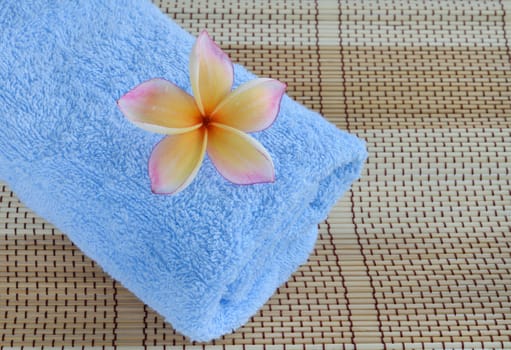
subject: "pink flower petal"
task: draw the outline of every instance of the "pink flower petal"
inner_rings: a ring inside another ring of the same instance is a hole
[[[207,151],[210,158],[217,169],[226,179],[236,184],[250,184],[272,182],[275,180],[275,176],[273,164],[270,155],[259,142],[248,135],[236,129],[221,124],[213,123],[208,124],[208,142]]]
[[[287,86],[278,80],[262,78],[256,79],[242,85],[231,93],[222,101],[211,115],[211,121],[229,126],[247,132],[253,132],[263,130],[269,127],[274,121],[277,116],[280,106],[281,100]]]
[[[118,100],[118,105],[125,117],[138,126],[148,131],[165,134],[178,134],[199,128],[202,124],[202,118],[193,98],[174,84],[161,78],[157,78],[142,83],[127,93]]]
[[[192,50],[190,57],[190,76],[192,89],[199,109],[204,116],[208,115],[212,112],[222,99],[226,97],[230,91],[233,83],[233,68],[232,63],[227,55],[215,43],[209,36],[207,32],[203,30],[198,37]]]
[[[181,134],[168,136],[157,144],[152,153],[149,162],[149,174],[151,181],[152,192],[159,194],[172,194],[180,192],[190,184],[198,173],[206,151],[207,138],[207,131],[204,127],[193,131]]]

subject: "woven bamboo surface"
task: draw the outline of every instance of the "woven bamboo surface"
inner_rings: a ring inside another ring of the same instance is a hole
[[[256,73],[286,81],[289,94],[343,128],[367,140],[370,156],[362,178],[335,207],[327,220],[319,225],[320,235],[313,255],[243,328],[209,344],[195,344],[198,348],[259,349],[273,343],[272,349],[364,349],[511,348],[511,1],[408,1],[386,0],[362,1],[285,0],[273,1],[153,1],[192,34],[205,27],[237,63],[243,64]],[[11,346],[50,346],[181,345],[190,343],[85,256],[62,233],[24,207],[6,185],[0,183],[0,344]]]

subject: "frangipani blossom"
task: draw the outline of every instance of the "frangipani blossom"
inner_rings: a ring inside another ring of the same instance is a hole
[[[193,97],[169,81],[158,78],[147,81],[139,85],[119,99],[118,105],[122,112],[131,122],[148,131],[168,135],[155,146],[149,161],[149,173],[152,191],[161,194],[170,194],[180,192],[190,184],[198,173],[206,152],[217,170],[228,180],[236,184],[250,184],[272,182],[276,179],[272,160],[269,154],[261,144],[246,133],[264,130],[272,124],[277,116],[286,85],[274,79],[259,78],[246,83],[231,91],[233,83],[233,66],[229,58],[212,40],[204,29],[199,35],[192,49],[189,68]]]

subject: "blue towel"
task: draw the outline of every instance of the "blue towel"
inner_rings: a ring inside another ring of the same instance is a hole
[[[190,93],[188,61],[194,38],[170,20],[147,0],[79,0],[75,1],[3,0],[0,12],[0,179],[6,181],[24,203],[64,232],[87,255],[99,263],[105,271],[166,318],[176,329],[194,340],[207,341],[232,331],[245,323],[308,256],[316,239],[318,222],[325,219],[331,207],[359,176],[366,156],[365,143],[354,136],[339,130],[320,116],[285,96],[277,120],[269,129],[252,135],[262,143],[272,156],[276,173],[276,183],[240,186],[226,182],[206,157],[197,177],[186,190],[174,196],[156,195],[151,192],[147,164],[152,148],[163,136],[143,131],[126,120],[116,106],[116,100],[139,83],[155,77],[164,77]],[[235,66],[235,86],[255,77],[241,66]]]

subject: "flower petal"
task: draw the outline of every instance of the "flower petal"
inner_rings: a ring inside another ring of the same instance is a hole
[[[273,163],[269,154],[259,142],[245,133],[230,127],[221,124],[213,123],[208,124],[208,142],[207,151],[210,158],[217,169],[226,179],[236,184],[253,184],[258,183],[273,182],[275,178]]]
[[[192,89],[199,109],[204,116],[208,116],[216,107],[221,100],[228,95],[232,87],[234,74],[232,63],[228,56],[215,43],[209,36],[207,32],[203,30],[198,37],[195,43],[190,56],[190,76]]]
[[[152,191],[159,194],[171,194],[180,192],[188,186],[193,180],[197,174],[203,160],[206,149],[207,141],[207,131],[204,127],[184,134],[167,136],[157,144],[152,153],[149,162],[149,173]]]
[[[199,111],[192,96],[188,94],[172,83],[164,79],[158,78],[143,82],[127,93],[118,100],[118,105],[125,117],[138,126],[148,131],[165,134],[178,134],[199,128],[202,124],[202,119]]]
[[[264,78],[260,78],[248,82],[240,86],[225,98],[211,115],[211,121],[227,125],[246,132],[253,132],[263,130],[269,127],[274,121],[277,116],[280,106],[281,100],[286,88],[285,84],[277,80]]]

